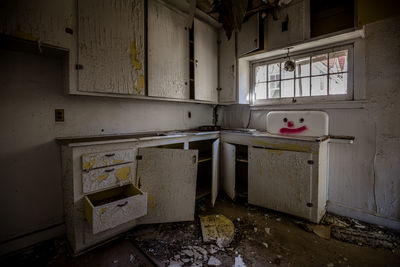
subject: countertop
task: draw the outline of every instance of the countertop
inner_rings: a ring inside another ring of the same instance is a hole
[[[63,145],[75,144],[77,143],[106,142],[118,140],[123,140],[126,142],[133,141],[131,142],[137,141],[154,140],[158,139],[173,138],[189,136],[193,136],[217,134],[221,133],[226,134],[234,134],[258,137],[279,138],[315,142],[321,142],[329,139],[340,142],[352,143],[355,138],[352,136],[336,136],[328,135],[316,137],[304,136],[300,136],[278,135],[252,129],[224,129],[220,131],[199,131],[195,129],[190,130],[159,131],[155,132],[141,132],[125,134],[116,134],[93,136],[62,137],[56,138],[57,142]]]

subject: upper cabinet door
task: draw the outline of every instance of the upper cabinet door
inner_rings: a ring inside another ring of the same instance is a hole
[[[258,14],[251,16],[243,25],[242,23],[241,30],[238,34],[237,43],[237,52],[239,57],[243,55],[251,52],[256,50],[260,48],[260,42],[259,33],[260,35],[259,26],[259,15]]]
[[[195,18],[194,21],[194,47],[195,69],[195,99],[214,102],[218,102],[218,90],[217,92],[218,83],[218,34],[216,29],[209,25]]]
[[[173,10],[157,0],[150,0],[148,3],[148,96],[175,98],[180,99],[189,99],[190,94],[189,87],[189,31],[186,25],[186,17],[178,11]]]
[[[219,103],[233,103],[237,102],[236,85],[236,59],[235,36],[234,31],[229,41],[226,36],[224,29],[219,32],[219,85],[221,89],[219,95]]]
[[[140,224],[189,221],[194,219],[195,200],[196,190],[197,164],[198,150],[188,150],[157,148],[139,148],[138,155],[142,157],[137,164],[137,186],[144,192],[148,192],[148,208],[147,215],[137,221]]]
[[[268,14],[267,26],[268,28],[267,39],[266,41],[268,50],[272,50],[278,48],[280,48],[291,45],[304,40],[308,38],[309,32],[309,19],[307,14],[309,14],[308,9],[307,1],[293,1],[289,6],[282,8],[279,12],[279,19],[274,20],[272,14]]]
[[[145,46],[144,45],[144,0],[78,0],[78,64],[80,64],[78,74],[79,91],[121,94],[140,95],[144,95],[145,88],[144,65]]]

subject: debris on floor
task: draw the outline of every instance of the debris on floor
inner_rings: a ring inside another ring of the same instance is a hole
[[[222,215],[209,215],[205,216],[200,216],[200,221],[203,239],[204,242],[215,242],[220,247],[228,247],[232,241],[234,236],[235,230],[234,225],[231,220]]]

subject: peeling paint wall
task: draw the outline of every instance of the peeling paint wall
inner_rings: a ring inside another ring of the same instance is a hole
[[[366,25],[365,53],[366,61],[366,74],[356,78],[366,80],[365,92],[367,97],[365,108],[348,108],[344,109],[332,108],[321,108],[329,114],[329,133],[333,135],[348,135],[356,137],[354,144],[330,144],[329,151],[329,162],[328,209],[336,213],[357,218],[374,223],[386,225],[390,227],[400,229],[400,105],[400,60],[400,16]],[[249,107],[244,105],[235,105],[224,108],[222,125],[226,127],[246,127],[249,116]],[[266,110],[252,111],[250,128],[265,129],[267,107]],[[313,109],[312,105],[300,108]]]
[[[208,105],[168,102],[98,97],[70,96],[63,94],[63,85],[62,71],[63,63],[60,58],[41,56],[26,53],[0,50],[0,147],[0,160],[2,168],[0,183],[0,210],[1,214],[0,227],[0,242],[63,222],[63,212],[61,178],[61,163],[59,147],[54,141],[54,137],[126,133],[141,131],[186,129],[212,124],[212,107]],[[54,122],[54,112],[56,108],[65,109],[65,122],[59,123]],[[187,117],[187,111],[191,111],[191,119]]]

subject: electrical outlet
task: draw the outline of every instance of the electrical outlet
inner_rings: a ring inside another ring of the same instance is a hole
[[[55,109],[55,121],[58,122],[64,122],[64,109]]]

